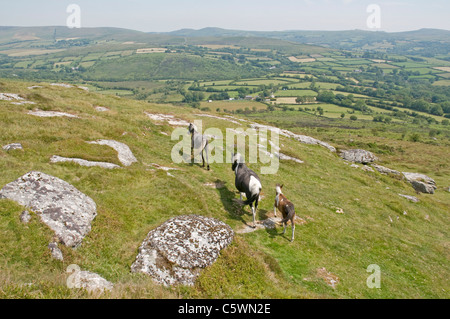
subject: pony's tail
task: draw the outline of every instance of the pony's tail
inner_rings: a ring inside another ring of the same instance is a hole
[[[246,205],[248,205],[255,201],[259,196],[260,192],[259,192],[255,194],[254,194],[249,198],[244,201],[239,200],[240,203],[245,206]]]
[[[287,211],[287,215],[286,218],[282,219],[280,223],[286,223],[294,217],[295,213],[294,205],[292,203],[288,203],[290,204],[286,205],[285,210]]]

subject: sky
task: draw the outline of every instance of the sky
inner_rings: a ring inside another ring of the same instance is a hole
[[[450,1],[445,0],[286,0],[128,0],[7,0],[3,0],[0,9],[0,26],[31,26],[66,25],[67,18],[72,14],[66,10],[71,3],[80,7],[80,27],[117,27],[149,32],[167,32],[185,28],[200,29],[206,27],[217,27],[226,29],[260,31],[305,30],[351,30],[356,29],[394,32],[415,30],[423,28],[434,28],[450,30]]]

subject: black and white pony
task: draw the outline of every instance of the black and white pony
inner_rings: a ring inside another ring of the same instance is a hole
[[[252,211],[253,219],[253,228],[257,227],[256,226],[256,211],[258,206],[259,196],[261,192],[262,187],[261,182],[257,174],[246,166],[241,156],[238,152],[237,154],[232,154],[232,169],[235,174],[235,185],[240,193],[240,200],[241,204],[246,205],[250,205]],[[242,202],[242,196],[243,192],[246,196],[246,200]]]
[[[188,129],[188,130],[191,135],[191,162],[194,158],[194,149],[195,149],[197,153],[196,152],[195,156],[199,154],[200,153],[202,157],[202,166],[205,167],[205,158],[206,156],[207,170],[211,170],[210,169],[208,158],[208,146],[209,142],[207,137],[197,132],[196,126],[192,123],[190,123]]]

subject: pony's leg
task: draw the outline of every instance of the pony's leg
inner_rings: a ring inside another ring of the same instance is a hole
[[[259,197],[260,196],[258,196],[254,203],[254,206],[252,206],[253,221],[254,229],[256,226],[256,213],[258,205]]]
[[[291,237],[291,242],[295,241],[294,240],[294,236],[295,228],[294,219],[291,219],[292,232]]]
[[[194,155],[194,136],[195,135],[191,134],[191,163],[193,163]]]
[[[286,229],[287,225],[287,222],[284,222],[284,228],[282,234],[285,234]]]
[[[244,193],[240,192],[240,199],[242,202],[243,198],[242,200],[242,194]]]
[[[274,217],[276,217],[277,213],[277,208],[275,204],[274,205],[273,209],[274,207]]]
[[[250,204],[250,205],[252,213],[253,221],[253,226],[251,227],[256,228],[256,215],[255,206],[254,208],[253,203]]]
[[[204,151],[205,151],[205,154],[207,166],[207,170],[210,170],[208,155],[208,143],[206,143]]]
[[[202,167],[205,167],[205,159],[204,158],[203,151],[201,151],[202,163]]]

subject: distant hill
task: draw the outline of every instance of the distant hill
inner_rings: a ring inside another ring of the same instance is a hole
[[[355,37],[360,37],[377,40],[383,39],[388,40],[403,38],[409,40],[434,40],[450,42],[450,30],[432,29],[427,28],[411,31],[399,32],[395,32],[355,30],[329,31],[310,31],[298,30],[276,31],[260,31],[232,30],[212,27],[209,27],[196,30],[194,29],[181,29],[167,33],[171,35],[194,37],[205,37],[212,36],[219,37],[242,36],[251,36],[277,38],[287,40],[297,40],[297,42],[308,43],[308,42],[321,43],[325,44],[340,40],[349,39]]]
[[[128,29],[108,27],[82,28],[70,28],[62,26],[26,27],[5,27],[0,26],[0,46],[7,45],[13,45],[18,43],[32,45],[35,47],[42,47],[61,40],[84,40],[91,43],[103,43],[112,41],[130,43],[137,43],[149,45],[174,45],[184,42],[183,37],[167,34],[147,33]]]
[[[392,33],[391,36],[399,38],[404,37],[408,38],[409,39],[421,40],[425,40],[429,41],[432,40],[445,42],[450,43],[450,31],[448,30],[435,29],[427,28],[417,30],[413,31],[401,32]]]
[[[237,45],[245,48],[263,49],[268,47],[286,52],[301,51],[305,53],[319,53],[317,46],[337,49],[362,50],[374,50],[385,51],[389,49],[391,53],[433,56],[437,54],[445,54],[449,51],[450,37],[450,31],[435,29],[423,29],[412,31],[391,33],[382,31],[349,30],[341,31],[303,31],[299,30],[279,31],[258,31],[232,30],[213,27],[202,28],[198,30],[192,29],[183,29],[170,32],[156,33],[152,32],[148,33],[129,29],[106,27],[72,29],[62,26],[27,27],[4,26],[0,28],[0,45],[23,43],[33,44],[33,47],[44,46],[56,41],[79,39],[92,42],[100,42],[117,41],[156,45],[217,44]],[[379,43],[390,44],[380,46]],[[316,47],[305,47],[304,45],[308,45]],[[303,46],[300,51],[298,45]]]
[[[207,28],[199,30],[184,29],[179,31],[163,33],[147,33],[128,29],[104,27],[96,28],[75,28],[71,29],[64,26],[24,27],[0,27],[0,45],[11,45],[19,43],[24,43],[33,44],[33,47],[41,46],[46,46],[56,41],[81,39],[92,42],[106,42],[115,41],[128,43],[152,45],[185,45],[220,44],[241,46],[246,48],[265,49],[269,48],[283,51],[287,53],[301,51],[305,53],[317,53],[323,49],[305,46],[299,47],[299,43],[292,42],[288,39],[284,39],[273,37],[266,37],[262,34],[253,34],[252,32],[228,30],[217,28]],[[298,50],[304,48],[306,50]]]
[[[127,29],[109,27],[93,28],[70,28],[63,26],[24,27],[10,27],[0,26],[0,43],[4,43],[9,41],[34,40],[49,40],[71,38],[105,39],[108,38],[126,38],[130,36],[137,37],[146,33]]]
[[[423,29],[412,31],[391,33],[382,31],[349,30],[339,31],[302,31],[298,30],[286,31],[254,31],[232,30],[217,28],[204,28],[199,30],[187,29],[183,29],[171,32],[168,34],[189,37],[205,37],[209,36],[220,37],[253,37],[274,38],[297,43],[315,45],[339,49],[379,49],[376,44],[388,42],[392,44],[394,52],[400,54],[424,54],[424,50],[430,49],[430,42],[433,42],[431,54],[445,53],[449,51],[450,37],[450,31],[437,29]],[[379,50],[386,50],[384,46]]]

